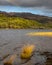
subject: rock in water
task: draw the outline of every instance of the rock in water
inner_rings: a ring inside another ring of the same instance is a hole
[[[15,54],[13,55],[11,55],[9,59],[6,59],[3,61],[4,65],[12,65],[17,55]]]
[[[21,56],[21,59],[27,59],[31,57],[33,53],[34,49],[35,51],[35,46],[33,45],[27,45],[22,48],[22,52],[20,56]]]

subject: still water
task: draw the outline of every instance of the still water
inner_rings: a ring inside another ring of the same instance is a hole
[[[8,54],[19,53],[20,53],[21,46],[22,47],[24,46],[22,45],[29,44],[34,44],[36,47],[36,51],[39,51],[44,52],[45,51],[52,52],[52,37],[46,36],[31,36],[25,35],[32,32],[52,32],[52,30],[38,30],[40,29],[34,30],[35,29],[30,29],[24,30],[26,29],[19,29],[21,30],[15,29],[16,30],[12,29],[8,29],[10,30],[0,30],[0,58],[1,58]],[[40,59],[42,63],[42,58],[40,55],[39,57],[36,55],[34,60],[36,60],[36,62],[39,62]],[[38,57],[38,61],[37,59]],[[2,63],[0,64],[2,65]],[[38,54],[38,53],[37,52],[37,54]],[[43,57],[43,59],[44,59],[44,58]],[[30,60],[30,62],[31,62],[31,61]],[[30,64],[29,63],[29,65],[30,65]],[[33,64],[32,63],[32,65],[33,65]]]

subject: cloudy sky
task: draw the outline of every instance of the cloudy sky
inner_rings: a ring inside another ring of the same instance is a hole
[[[34,14],[38,14],[42,15],[51,16],[52,18],[52,0],[0,0],[0,11],[14,12],[30,12]]]

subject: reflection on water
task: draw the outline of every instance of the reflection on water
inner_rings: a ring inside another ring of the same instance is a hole
[[[34,36],[45,36],[52,37],[52,32],[32,32],[25,35]]]
[[[25,30],[25,29],[23,30],[21,29],[21,30],[14,30],[12,29],[12,30],[0,30],[0,61],[1,59],[5,58],[6,55],[7,57],[10,56],[10,55],[15,53],[19,54],[22,47],[23,47],[23,45],[25,45],[25,44],[35,44],[36,45],[36,51],[38,51],[38,52],[35,52],[35,54],[33,55],[33,57],[31,58],[31,60],[29,60],[30,61],[22,65],[31,65],[29,64],[31,62],[32,65],[35,65],[38,62],[39,63],[40,62],[41,63],[41,62],[44,63],[46,58],[45,56],[40,54],[40,52],[42,53],[42,52],[52,52],[52,37],[49,37],[49,36],[48,37],[47,36],[28,36],[26,34],[31,33],[31,32],[52,32],[52,30],[34,30],[32,29],[32,30]],[[2,62],[0,62],[1,65],[2,65]],[[7,55],[9,55],[7,56]],[[34,62],[34,61],[36,61]],[[33,61],[33,62],[32,61]],[[17,65],[17,64],[16,65]],[[37,64],[38,65],[38,64]],[[41,64],[40,65],[41,65]]]

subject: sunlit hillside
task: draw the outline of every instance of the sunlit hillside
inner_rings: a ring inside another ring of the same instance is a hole
[[[39,29],[52,28],[52,22],[48,23],[50,22],[44,23],[39,22],[39,20],[34,20],[26,19],[21,17],[15,16],[8,16],[6,13],[2,14],[4,13],[0,13],[0,28],[10,28],[21,29],[25,29],[29,28],[34,29]]]

